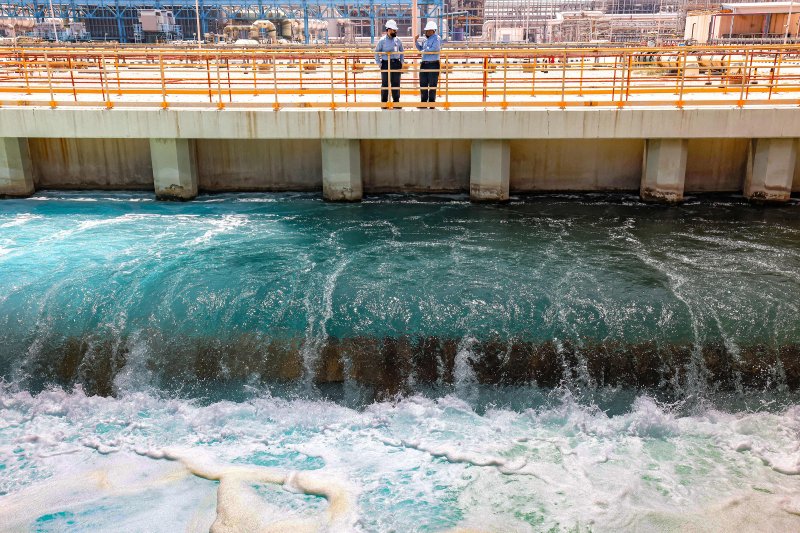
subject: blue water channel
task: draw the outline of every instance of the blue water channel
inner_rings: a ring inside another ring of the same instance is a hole
[[[446,531],[457,527],[509,531],[682,530],[709,525],[724,529],[743,516],[753,516],[766,528],[799,528],[800,389],[800,206],[754,207],[735,197],[694,197],[678,208],[642,204],[634,196],[556,195],[516,198],[504,205],[473,205],[463,196],[380,196],[355,204],[328,204],[313,194],[214,195],[183,203],[156,202],[150,193],[47,193],[0,203],[0,505],[0,521],[28,530],[143,531],[277,525],[277,530],[390,531]],[[274,472],[295,472],[288,482],[263,481]],[[327,488],[325,495],[307,488],[302,475]],[[230,477],[231,464],[248,471]]]

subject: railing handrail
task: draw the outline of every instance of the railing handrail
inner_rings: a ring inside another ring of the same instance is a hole
[[[225,107],[327,107],[331,109],[379,106],[379,70],[373,49],[345,47],[188,48],[163,46],[137,47],[25,47],[0,47],[0,105],[42,105],[41,95],[47,95],[50,107],[65,105],[102,105],[109,108],[121,105],[158,105],[164,108],[192,104]],[[704,45],[661,47],[525,48],[443,49],[438,107],[542,107],[674,105],[679,108],[691,105],[797,105],[800,92],[800,45],[749,45],[743,46],[720,46]],[[400,107],[422,107],[415,99],[421,51],[405,50],[406,65],[400,87],[405,99]]]

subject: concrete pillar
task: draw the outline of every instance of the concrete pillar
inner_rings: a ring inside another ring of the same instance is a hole
[[[34,190],[33,174],[27,138],[0,137],[0,196],[27,196],[33,194]]]
[[[640,193],[642,200],[648,201],[670,203],[680,202],[683,198],[688,148],[688,139],[647,139],[645,145]]]
[[[510,151],[509,142],[504,140],[473,140],[471,146],[470,191],[470,200],[475,201],[507,201],[509,197]]]
[[[794,138],[763,138],[752,140],[749,148],[747,171],[744,189],[744,194],[749,200],[765,202],[783,202],[789,199],[791,192],[797,153],[797,145]]]
[[[189,200],[195,198],[198,192],[198,177],[196,160],[195,141],[187,139],[150,139],[150,146],[155,192],[158,199],[167,200]]]
[[[360,141],[351,139],[321,139],[322,149],[323,196],[325,200],[334,201],[361,201],[363,194],[363,188],[361,170]]]

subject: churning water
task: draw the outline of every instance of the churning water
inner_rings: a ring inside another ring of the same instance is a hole
[[[800,208],[759,209],[730,198],[694,200],[678,208],[648,207],[629,197],[549,196],[492,206],[472,206],[463,198],[382,197],[356,205],[327,204],[310,195],[238,195],[207,197],[186,204],[158,203],[145,194],[50,194],[0,203],[0,530],[71,531],[437,531],[800,530]]]

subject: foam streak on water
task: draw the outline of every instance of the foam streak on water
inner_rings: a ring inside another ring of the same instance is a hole
[[[705,200],[674,208],[641,205],[630,198],[580,196],[514,200],[506,206],[472,206],[463,198],[381,197],[356,205],[327,204],[310,195],[224,195],[181,204],[153,202],[149,194],[47,194],[0,203],[0,529],[46,531],[623,531],[800,531],[800,215],[796,206],[761,210],[732,199]]]
[[[7,526],[45,531],[78,530],[207,530],[215,522],[218,531],[252,530],[251,525],[277,523],[286,531],[301,527],[372,531],[437,531],[463,527],[489,530],[532,531],[581,527],[605,532],[625,528],[676,530],[694,527],[724,530],[745,516],[754,530],[795,530],[800,526],[798,476],[800,472],[800,410],[794,408],[778,413],[728,414],[713,410],[694,416],[676,416],[646,397],[639,398],[628,413],[612,416],[566,399],[548,408],[517,411],[493,408],[481,414],[455,396],[432,400],[415,396],[396,403],[377,403],[360,412],[321,401],[254,398],[242,403],[223,402],[203,406],[136,393],[115,399],[54,391],[37,395],[4,391],[0,421],[2,476],[0,516]]]

